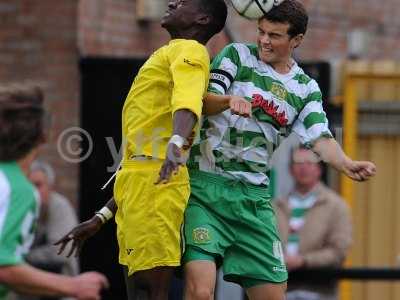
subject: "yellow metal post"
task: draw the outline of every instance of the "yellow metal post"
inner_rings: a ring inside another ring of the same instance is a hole
[[[343,111],[343,148],[347,155],[353,159],[357,159],[358,124],[358,107],[357,82],[366,82],[370,83],[375,82],[389,82],[396,83],[400,82],[400,74],[381,74],[365,73],[363,74],[347,74],[344,86]],[[341,175],[341,194],[352,210],[354,209],[355,193],[355,187],[353,182],[344,175]],[[340,284],[340,300],[353,300],[352,289],[350,281],[342,281]],[[351,266],[351,256],[346,261],[345,266]]]
[[[357,154],[356,152],[358,116],[358,107],[355,80],[350,76],[345,79],[344,101],[343,106],[344,110],[343,123],[343,147],[346,154],[351,158],[355,158]],[[342,174],[341,179],[341,193],[343,197],[347,202],[351,209],[353,209],[354,203],[354,186],[352,181]],[[340,300],[351,300],[352,298],[351,283],[348,281],[342,281],[340,285]],[[351,258],[347,258],[345,265],[347,266],[351,266]]]

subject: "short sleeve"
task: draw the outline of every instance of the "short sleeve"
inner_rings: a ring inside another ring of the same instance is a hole
[[[202,101],[207,89],[209,74],[209,56],[206,48],[202,45],[193,41],[187,41],[178,49],[179,53],[177,55],[173,55],[173,58],[171,62],[170,71],[172,75],[173,85],[173,89],[171,101],[173,115],[178,110],[187,109],[193,112],[197,117],[199,121],[202,113]]]
[[[313,79],[313,81],[310,85],[310,90],[308,95],[306,99],[306,103],[300,112],[297,119],[293,125],[292,130],[299,136],[301,143],[307,145],[312,146],[315,141],[322,137],[332,138],[332,135],[329,129],[329,124],[327,119],[326,114],[323,109],[322,102],[322,95],[317,83]]]
[[[240,65],[240,58],[234,44],[230,44],[223,49],[213,60],[211,65],[210,80],[208,91],[213,93],[222,95],[226,94],[229,88],[233,82],[237,74],[238,69]]]
[[[0,171],[0,266],[11,265],[16,265],[22,263],[23,259],[21,253],[19,253],[18,248],[21,245],[19,231],[15,230],[10,230],[10,225],[11,227],[13,221],[19,221],[11,216],[10,217],[11,211],[11,193],[10,188],[5,179],[3,174]],[[19,224],[14,224],[17,229]]]

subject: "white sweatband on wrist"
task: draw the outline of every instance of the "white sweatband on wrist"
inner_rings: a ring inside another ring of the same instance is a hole
[[[107,221],[113,218],[114,215],[112,211],[106,206],[105,206],[99,211],[98,212],[100,213],[105,217]]]
[[[101,220],[103,224],[104,224],[113,217],[113,213],[112,212],[109,208],[105,206],[101,210],[96,212],[95,215],[99,217]]]
[[[173,135],[170,139],[168,143],[170,143],[175,144],[178,148],[182,148],[185,143],[185,139],[182,137],[178,135]]]

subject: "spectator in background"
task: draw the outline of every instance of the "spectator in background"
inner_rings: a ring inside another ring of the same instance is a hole
[[[278,199],[275,204],[278,221],[278,225],[282,240],[287,268],[291,271],[301,268],[326,267],[339,267],[343,262],[352,240],[352,226],[348,208],[343,200],[335,192],[324,185],[321,181],[321,175],[322,171],[319,159],[315,153],[305,148],[299,148],[292,151],[290,169],[292,175],[295,182],[295,187],[286,198]],[[288,300],[332,300],[337,299],[337,283],[327,280],[319,282],[311,281],[303,280],[289,281],[288,288]]]
[[[0,300],[5,300],[10,289],[15,291],[44,296],[66,296],[75,297],[81,300],[99,300],[101,289],[108,286],[107,279],[101,274],[94,272],[85,273],[74,277],[56,274],[40,270],[27,264],[24,258],[32,243],[38,209],[37,193],[27,177],[31,164],[38,155],[40,146],[45,141],[44,126],[45,111],[43,105],[43,94],[39,88],[26,85],[2,85],[0,87]]]
[[[55,179],[55,173],[52,167],[47,163],[40,161],[36,161],[31,165],[29,179],[36,187],[40,195],[41,204],[39,220],[35,238],[32,248],[27,257],[27,261],[33,265],[45,269],[47,265],[50,271],[52,267],[59,268],[62,274],[71,275],[77,275],[79,272],[78,258],[74,257],[68,258],[57,255],[58,249],[53,245],[65,231],[66,229],[75,227],[78,223],[76,213],[69,200],[53,190]]]

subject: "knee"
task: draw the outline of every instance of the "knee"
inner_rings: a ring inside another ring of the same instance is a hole
[[[213,299],[214,291],[214,287],[210,287],[206,285],[202,285],[197,283],[198,284],[188,284],[187,288],[187,295],[189,296],[188,299],[193,300],[211,300]]]

